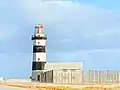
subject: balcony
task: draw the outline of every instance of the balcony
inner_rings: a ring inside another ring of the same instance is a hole
[[[32,35],[32,40],[39,40],[43,39],[46,40],[47,38],[47,36],[44,36],[44,37]]]

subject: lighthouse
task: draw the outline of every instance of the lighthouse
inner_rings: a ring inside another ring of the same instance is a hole
[[[32,71],[31,80],[34,81],[41,81],[41,74],[45,67],[46,61],[46,48],[45,50],[46,46],[46,42],[47,38],[45,34],[44,33],[43,29],[43,25],[39,24],[34,27],[35,28],[34,35],[32,35],[33,45],[33,56],[32,67]]]

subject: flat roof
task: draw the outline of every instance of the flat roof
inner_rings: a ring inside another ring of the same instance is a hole
[[[47,62],[45,66],[46,71],[47,70],[51,70],[62,69],[83,69],[83,62],[48,62],[50,63]]]

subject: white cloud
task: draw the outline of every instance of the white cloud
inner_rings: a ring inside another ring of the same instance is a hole
[[[14,3],[15,6],[17,11],[21,12],[21,14],[20,16],[25,18],[25,20],[19,22],[28,22],[29,25],[34,25],[39,23],[44,24],[46,32],[49,38],[48,37],[49,41],[47,42],[52,44],[50,44],[52,50],[56,49],[60,49],[64,47],[63,46],[66,48],[74,45],[76,48],[76,50],[84,47],[79,46],[82,45],[86,47],[92,47],[94,48],[98,46],[103,46],[99,48],[101,48],[106,45],[103,44],[105,43],[109,43],[113,42],[111,41],[111,37],[113,41],[117,41],[113,43],[117,43],[117,42],[118,37],[115,36],[120,34],[119,30],[120,28],[120,20],[119,22],[120,17],[120,13],[116,11],[116,12],[111,10],[100,8],[93,6],[85,4],[68,2],[66,1],[67,2],[60,1],[62,2],[57,2],[45,3],[39,0],[30,0],[32,1],[26,0],[20,0],[22,1],[16,0]],[[22,28],[24,33],[26,33],[28,34],[29,32],[25,30]],[[112,45],[111,47],[114,45],[110,44]],[[52,39],[52,43],[51,42]],[[54,47],[55,45],[55,49]]]
[[[41,2],[46,3],[58,3],[56,4],[61,3],[62,3],[65,2],[63,3],[68,2],[66,3],[71,2],[69,3],[73,2],[72,3],[76,0],[40,0]]]
[[[115,12],[113,11],[101,9],[100,8],[88,5],[86,5],[78,3],[64,2],[62,0],[60,4],[59,2],[53,3],[44,3],[38,0],[34,1],[35,0],[31,0],[29,3],[29,0],[24,0],[23,3],[19,2],[18,3],[19,8],[21,8],[22,9],[24,13],[30,21],[32,23],[40,23],[45,24],[45,25],[47,29],[47,26],[53,27],[54,31],[53,33],[60,34],[65,36],[68,35],[70,36],[74,34],[74,36],[78,36],[76,37],[82,36],[86,38],[98,38],[98,35],[100,39],[99,33],[106,31],[107,28],[112,28],[112,30],[110,32],[114,30],[114,31],[119,30],[114,27],[116,27],[120,28],[119,26],[120,22],[120,21],[117,20],[120,18],[120,13]],[[51,29],[50,31],[52,31]],[[103,37],[102,35],[101,37]],[[62,33],[64,34],[61,34]]]
[[[120,13],[115,12],[110,10],[104,9],[103,9],[89,5],[86,4],[74,3],[74,0],[52,0],[47,1],[41,0],[30,0],[32,1],[26,0],[20,0],[22,1],[16,0],[14,3],[16,10],[20,11],[22,15],[22,17],[26,18],[27,22],[31,24],[36,24],[40,23],[45,25],[45,29],[48,27],[52,27],[52,30],[46,31],[51,33],[51,35],[56,36],[62,39],[67,39],[71,38],[72,35],[73,37],[73,42],[75,38],[86,38],[99,40],[104,38],[105,39],[107,34],[108,35],[110,36],[116,33],[113,32],[118,32],[119,34],[118,30],[120,29],[119,24],[120,26],[120,21],[117,19],[120,19]],[[106,34],[106,31],[107,29],[111,29],[112,30],[108,30]],[[118,28],[115,28],[116,27]],[[61,38],[62,37],[64,38]]]
[[[120,27],[120,23],[119,25],[117,25],[113,27],[108,28],[105,30],[99,33],[98,35],[103,36],[108,36],[114,34],[120,33],[120,29],[119,31]]]
[[[44,24],[45,28],[45,29],[49,29],[45,32],[48,32],[50,37],[58,37],[56,38],[60,40],[56,40],[61,42],[63,39],[68,41],[69,40],[70,40],[72,44],[73,41],[77,41],[80,39],[89,39],[98,41],[98,42],[102,40],[107,40],[110,38],[108,37],[113,37],[113,35],[115,35],[119,33],[120,26],[120,20],[119,22],[120,17],[120,13],[102,8],[102,9],[97,7],[85,4],[78,3],[74,3],[73,0],[65,0],[67,1],[60,0],[59,2],[52,0],[54,1],[47,1],[43,2],[40,0],[30,0],[32,1],[26,0],[20,0],[22,1],[17,0],[15,1],[14,2],[14,7],[17,9],[15,10],[21,12],[21,15],[16,18],[22,17],[27,18],[24,20],[19,22],[23,22],[27,21],[29,24],[33,24],[34,25],[39,23]],[[8,27],[9,31],[8,31],[5,30],[0,32],[3,33],[9,32],[9,35],[6,36],[8,36],[12,34],[14,30],[15,27],[16,27],[20,28],[18,26],[11,26],[13,27],[12,29],[10,25],[6,26],[5,25],[0,28],[6,27],[4,29]],[[2,38],[7,34],[2,34],[1,37]],[[52,29],[49,28],[51,27]]]

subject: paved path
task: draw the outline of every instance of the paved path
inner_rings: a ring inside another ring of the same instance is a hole
[[[26,90],[28,89],[14,87],[6,86],[1,86],[0,84],[0,90]]]

